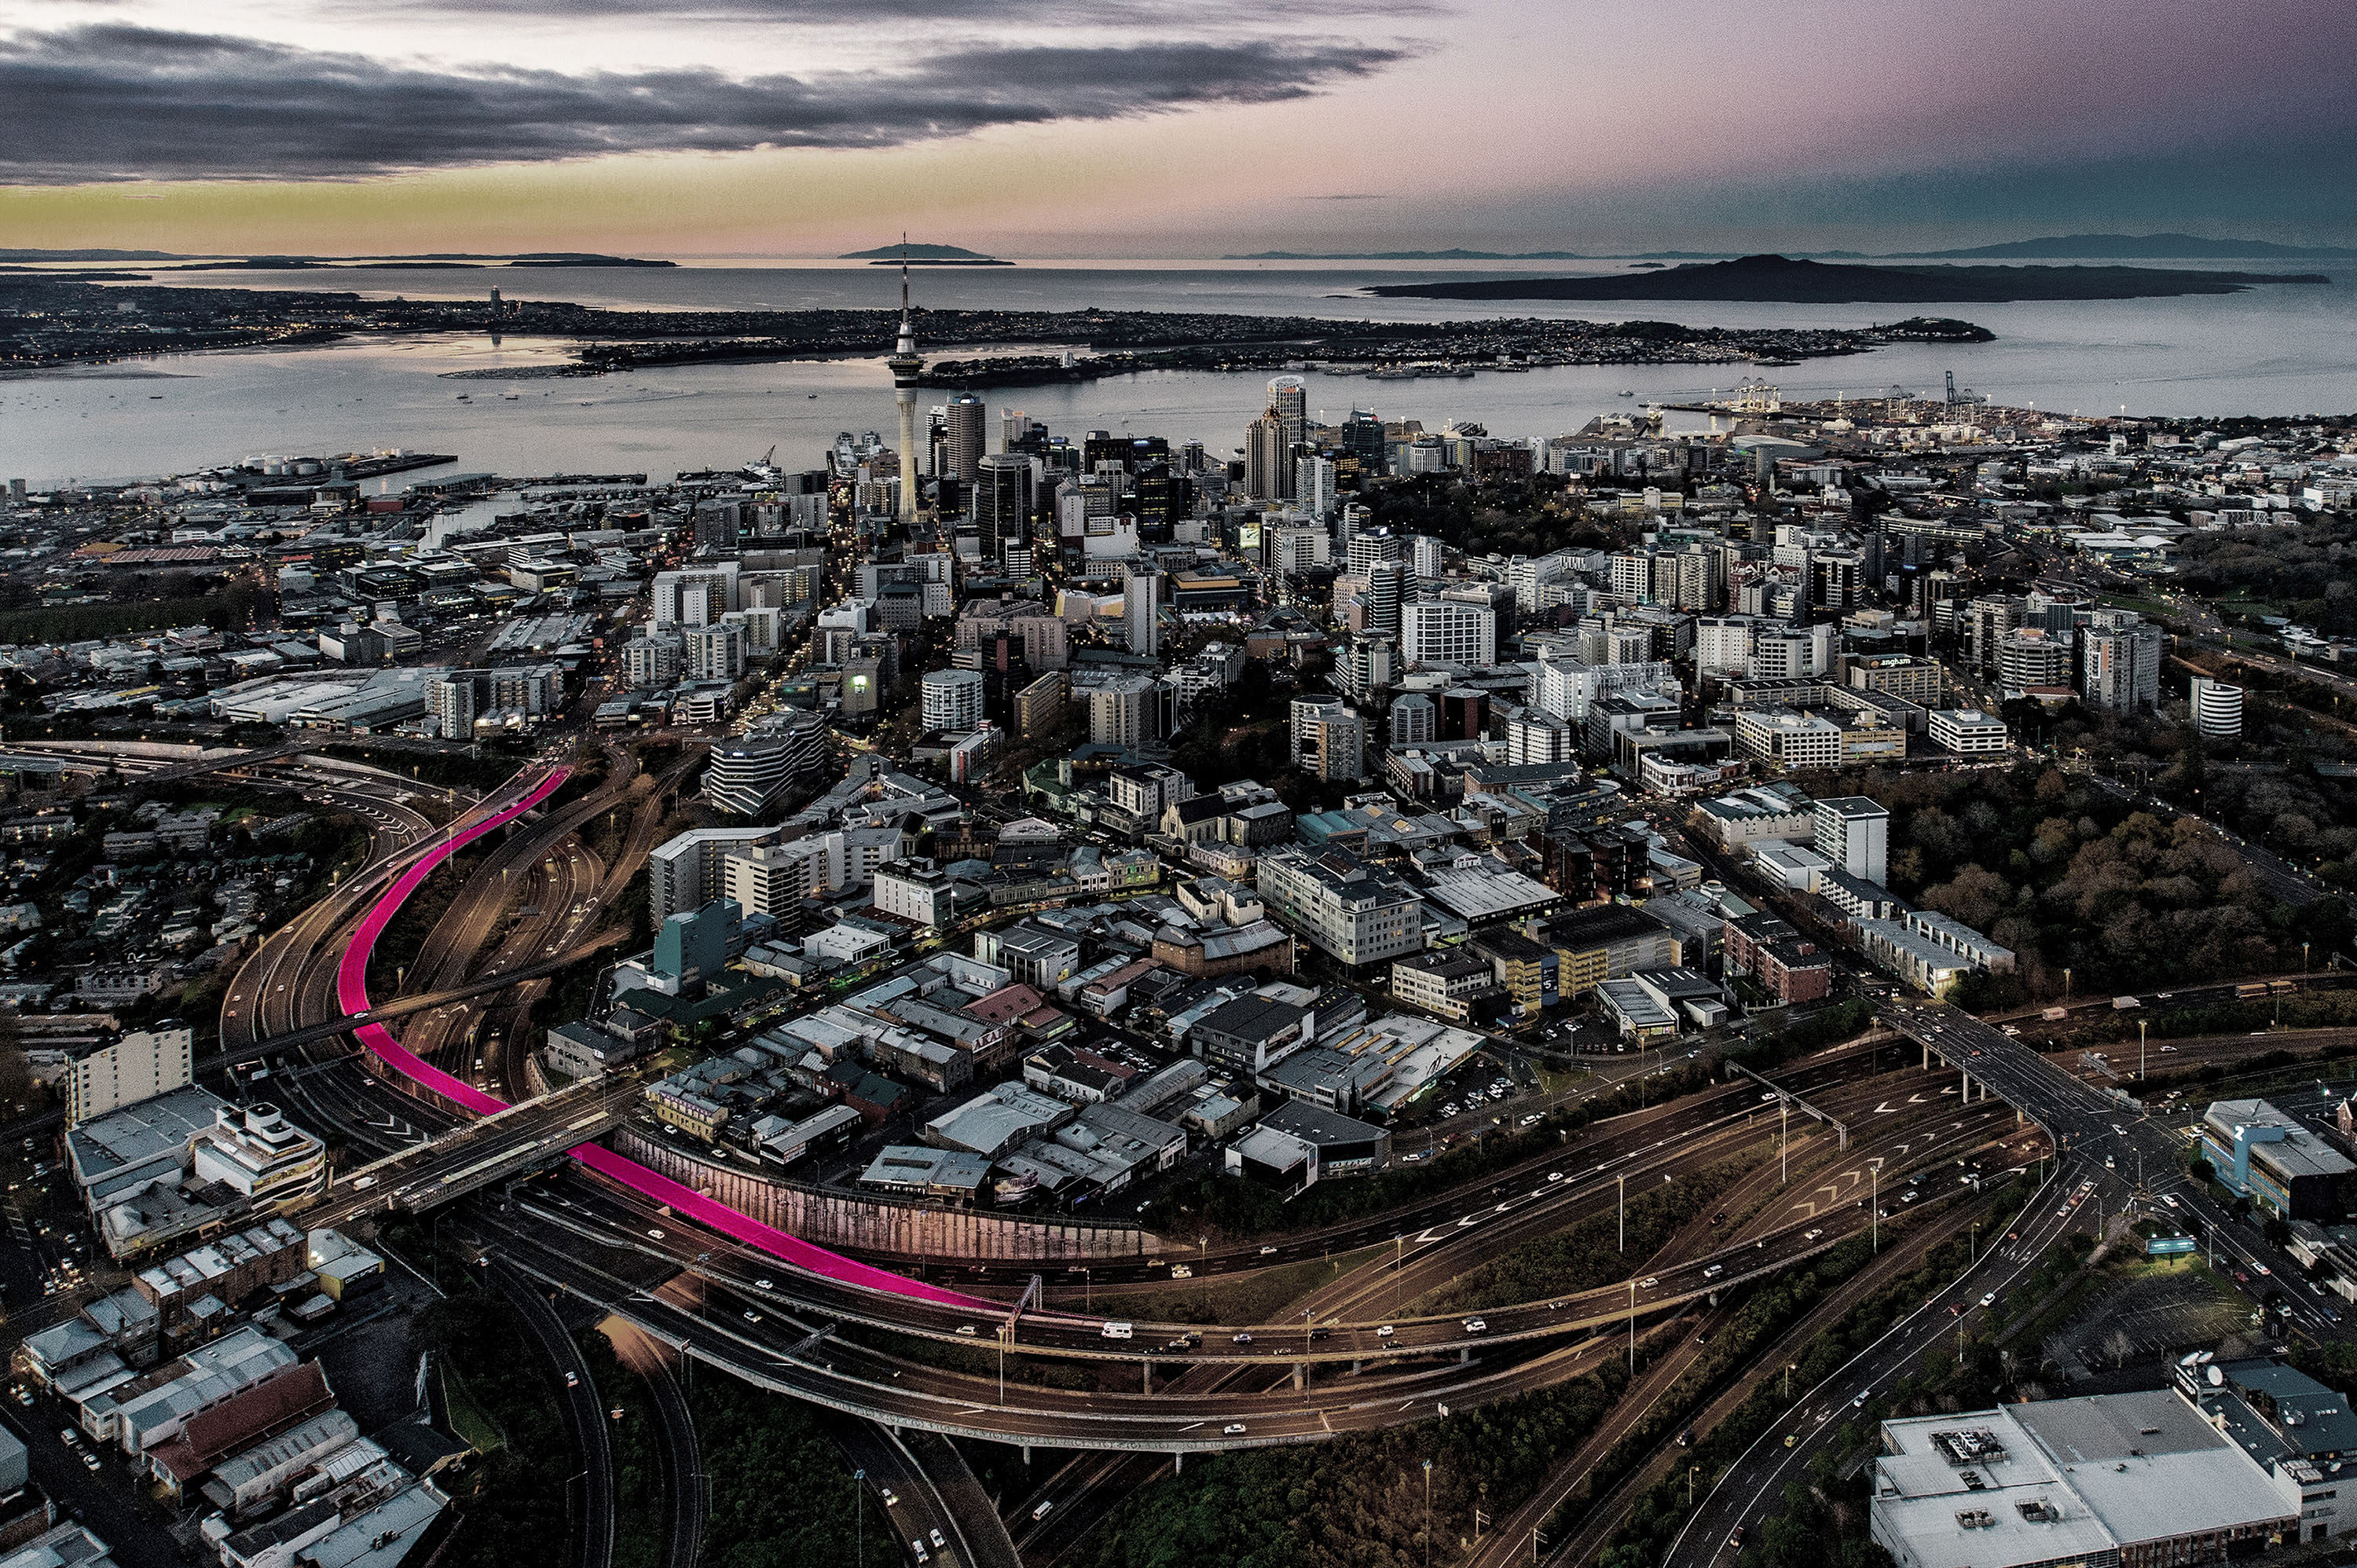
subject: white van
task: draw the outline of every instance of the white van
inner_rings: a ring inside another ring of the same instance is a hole
[[[1134,1326],[1127,1322],[1107,1321],[1101,1326],[1101,1336],[1108,1339],[1128,1340],[1134,1337]]]

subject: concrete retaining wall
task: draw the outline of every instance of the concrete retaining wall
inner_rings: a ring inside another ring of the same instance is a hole
[[[625,1128],[617,1132],[609,1144],[616,1152],[701,1191],[749,1217],[817,1245],[833,1249],[916,1259],[1047,1263],[1156,1256],[1164,1250],[1161,1238],[1135,1225],[1024,1219],[913,1202],[827,1192],[692,1156]]]

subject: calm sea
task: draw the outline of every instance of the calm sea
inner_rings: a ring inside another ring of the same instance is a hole
[[[888,374],[874,361],[669,368],[594,379],[445,381],[447,371],[529,367],[562,360],[564,344],[453,335],[303,349],[184,356],[0,379],[0,478],[23,476],[35,487],[173,473],[245,456],[410,448],[454,453],[462,467],[516,475],[728,467],[770,451],[785,466],[813,466],[840,430],[890,432],[895,416]],[[1398,263],[1196,263],[1088,262],[920,272],[918,298],[942,307],[1160,309],[1417,320],[1518,316],[1609,320],[1645,317],[1723,326],[1860,326],[1917,313],[1964,316],[1998,334],[1988,345],[1902,347],[1771,371],[1790,397],[1940,390],[1945,371],[1999,403],[2069,411],[2187,415],[2333,413],[2357,410],[2357,264],[2186,263],[2262,271],[2326,271],[2331,285],[2268,286],[2236,295],[2135,301],[1900,306],[1425,301],[1365,298],[1363,285],[1469,275]],[[883,306],[898,303],[894,272],[829,263],[547,272],[194,274],[159,281],[457,298],[488,291],[630,308]],[[1308,406],[1338,419],[1354,405],[1437,426],[1448,418],[1479,420],[1498,435],[1560,435],[1612,408],[1706,395],[1729,385],[1749,367],[1580,367],[1410,382],[1310,375]],[[1060,434],[1124,429],[1232,450],[1265,402],[1261,376],[1159,371],[1073,386],[1029,387],[986,394],[995,408],[1020,408]],[[1556,274],[1607,267],[1549,263],[1525,269]]]

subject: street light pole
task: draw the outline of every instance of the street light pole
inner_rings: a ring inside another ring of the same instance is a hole
[[[1625,1172],[1616,1175],[1619,1215],[1619,1251],[1625,1254],[1626,1248],[1625,1229]]]
[[[1629,1283],[1631,1302],[1629,1318],[1629,1340],[1628,1352],[1630,1374],[1633,1377],[1633,1362],[1635,1343],[1636,1297],[1636,1282],[1632,1279]]]
[[[2140,1018],[2138,1022],[2139,1033],[2139,1061],[2138,1079],[2141,1082],[2146,1076],[2147,1021]]]
[[[1870,1186],[1869,1213],[1870,1224],[1870,1252],[1878,1256],[1878,1164],[1869,1165]]]
[[[864,1468],[854,1469],[856,1529],[856,1564],[864,1564],[864,1483],[866,1473]]]
[[[1421,1463],[1424,1474],[1426,1495],[1425,1520],[1426,1557],[1426,1568],[1430,1568],[1431,1555],[1431,1474],[1433,1467],[1433,1461],[1427,1458]]]

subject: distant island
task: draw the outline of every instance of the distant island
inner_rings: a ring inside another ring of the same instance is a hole
[[[2357,250],[2335,247],[2299,247],[2260,241],[2208,239],[2179,233],[2163,233],[2147,235],[2085,234],[2040,238],[1953,250],[1887,253],[1890,259],[2151,259],[2215,258],[2325,260],[2357,258]]]
[[[877,265],[949,266],[1012,266],[1014,263],[988,256],[955,246],[910,242],[895,244],[866,251],[844,254],[836,259],[865,261]]]
[[[2233,293],[2265,285],[2330,283],[2321,274],[2278,274],[2109,266],[1860,266],[1763,254],[1720,263],[1682,265],[1663,271],[1590,277],[1512,277],[1369,286],[1364,292],[1377,296],[1468,299],[1646,300],[1761,301],[1807,304],[1969,302],[2115,299]]]

